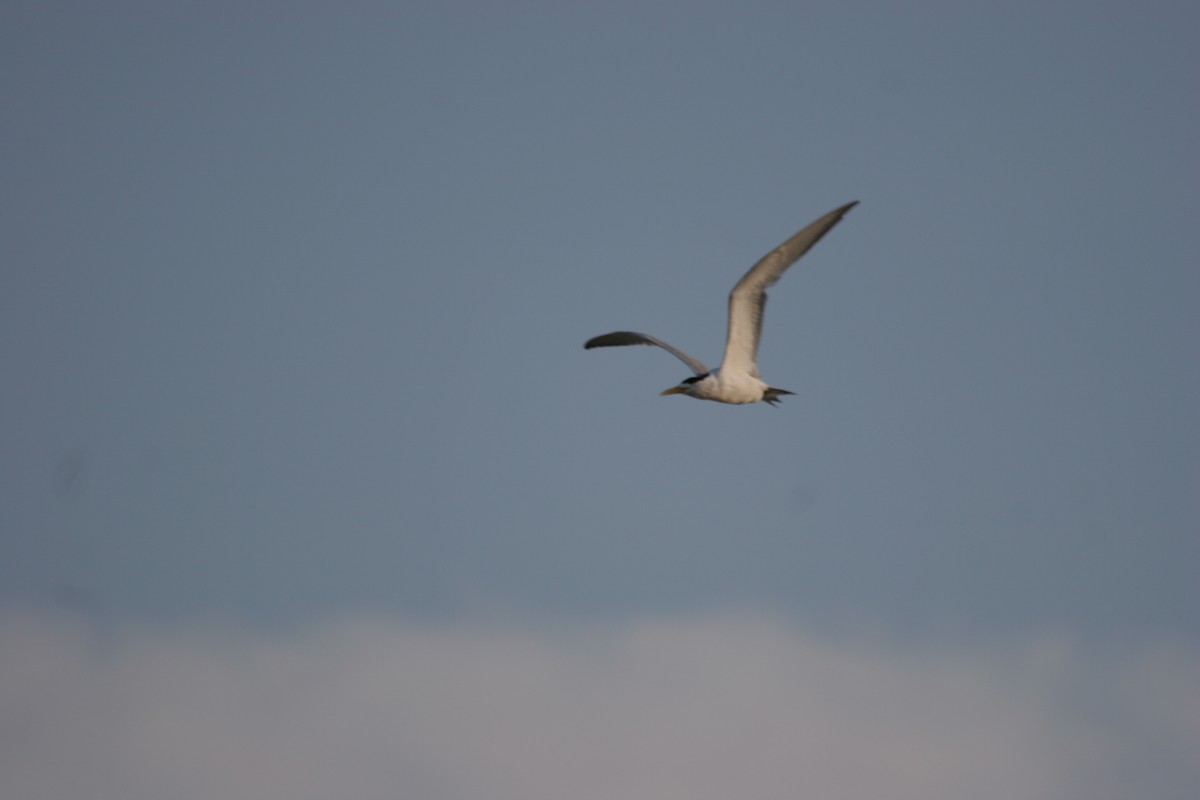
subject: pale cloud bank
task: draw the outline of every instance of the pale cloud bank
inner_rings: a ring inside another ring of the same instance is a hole
[[[987,648],[908,648],[820,637],[756,616],[673,619],[572,631],[462,625],[436,628],[378,620],[342,620],[288,636],[197,629],[169,632],[131,628],[99,637],[71,618],[12,612],[0,617],[0,796],[17,800],[407,799],[422,800],[682,800],[784,798],[923,800],[1190,798],[1200,796],[1200,652],[1189,646],[1143,648],[1100,664],[1054,638]]]

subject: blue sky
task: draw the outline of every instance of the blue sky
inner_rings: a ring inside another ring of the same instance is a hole
[[[606,704],[629,711],[596,739],[571,729],[561,764],[606,752],[622,796],[697,796],[753,772],[766,795],[791,783],[748,756],[709,776],[703,746],[664,722],[741,677],[793,698],[813,690],[801,675],[833,650],[881,695],[881,717],[857,717],[831,701],[812,731],[783,714],[757,733],[770,742],[815,741],[808,773],[840,796],[985,797],[997,774],[1031,776],[1027,797],[1095,797],[1119,775],[1142,796],[1194,797],[1200,776],[1182,755],[1199,745],[1196,672],[1200,626],[1200,374],[1195,368],[1200,278],[1192,232],[1200,207],[1197,11],[1185,3],[762,3],[297,4],[9,3],[0,13],[4,235],[0,240],[0,480],[0,637],[33,677],[42,658],[80,663],[57,678],[0,679],[0,697],[23,698],[33,719],[56,718],[57,700],[121,685],[126,709],[161,707],[130,676],[174,664],[163,681],[212,666],[211,682],[254,698],[263,689],[246,653],[282,651],[299,676],[341,646],[332,675],[352,676],[380,650],[396,660],[397,686],[368,682],[347,709],[419,691],[403,679],[411,652],[435,675],[452,675],[460,648],[499,669],[459,677],[507,696],[505,653],[522,652],[585,694],[551,693],[507,709],[514,722],[575,719]],[[726,293],[745,268],[812,218],[855,198],[862,203],[772,290],[759,366],[769,383],[797,392],[776,410],[657,397],[687,373],[672,357],[651,349],[583,351],[588,336],[624,328],[658,335],[713,364],[721,353]],[[381,788],[420,780],[422,797],[479,797],[469,773],[499,797],[583,796],[585,770],[499,791],[494,740],[465,747],[433,694],[397,780],[390,756],[374,767]],[[921,675],[948,673],[991,718],[930,721],[931,752],[1013,743],[996,772],[966,752],[925,773],[905,745],[903,691],[926,707],[962,707],[963,695]],[[155,781],[115,783],[111,797],[180,796],[185,775],[225,772],[216,794],[303,797],[300,787],[179,754]],[[212,742],[258,730],[250,751],[280,764],[325,763],[335,777],[348,762],[234,713],[213,718]],[[869,757],[905,768],[850,787],[823,756],[860,724],[882,731]],[[645,741],[682,765],[667,776],[640,772],[638,753],[615,746],[651,707],[663,733]],[[128,749],[96,754],[81,733],[79,763],[136,775],[146,715],[126,714]],[[743,654],[658,696],[654,664],[694,665],[690,647]],[[31,765],[30,792],[49,745],[30,739],[17,763]],[[1040,771],[1029,741],[1073,747]],[[79,731],[121,726],[86,701]],[[638,660],[644,630],[660,632],[655,659]],[[855,698],[861,687],[842,674],[832,697]],[[114,637],[99,662],[89,631]],[[1029,707],[1007,724],[1000,709]]]

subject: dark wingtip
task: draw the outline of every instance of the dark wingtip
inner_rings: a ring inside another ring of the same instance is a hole
[[[590,349],[598,347],[607,347],[633,345],[642,345],[651,344],[644,335],[626,331],[617,331],[593,337],[583,344],[585,349]]]

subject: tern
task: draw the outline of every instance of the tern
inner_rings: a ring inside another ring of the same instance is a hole
[[[748,404],[762,401],[772,405],[779,404],[781,396],[795,393],[772,387],[762,380],[756,363],[767,296],[766,290],[777,282],[786,270],[833,228],[859,201],[853,201],[833,210],[811,223],[758,261],[736,284],[729,295],[729,313],[726,345],[721,365],[710,371],[703,363],[679,349],[653,336],[629,331],[618,331],[590,338],[584,345],[585,349],[633,345],[651,345],[660,347],[683,361],[695,374],[661,393],[662,396],[682,394],[695,398],[731,404]]]

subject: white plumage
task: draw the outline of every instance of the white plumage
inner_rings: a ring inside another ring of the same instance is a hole
[[[734,404],[744,404],[762,401],[776,405],[781,395],[794,394],[789,391],[771,387],[761,379],[757,365],[757,355],[768,288],[775,284],[786,270],[833,228],[858,201],[854,201],[827,213],[797,233],[757,262],[738,282],[729,294],[729,314],[726,346],[721,365],[710,371],[703,363],[660,339],[636,332],[620,331],[594,337],[585,343],[585,348],[633,345],[654,345],[666,350],[688,365],[695,375],[664,391],[662,395],[683,394],[696,398]]]

